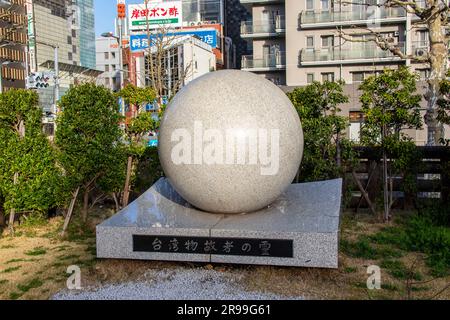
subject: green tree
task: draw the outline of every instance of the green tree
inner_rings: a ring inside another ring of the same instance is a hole
[[[119,127],[120,117],[118,113],[116,100],[113,94],[106,88],[89,83],[71,88],[61,99],[60,106],[62,111],[57,120],[57,128],[55,142],[59,150],[59,158],[69,178],[73,195],[71,206],[72,210],[80,189],[83,193],[83,205],[82,216],[83,222],[87,220],[91,193],[96,189],[100,179],[114,176],[112,174],[123,159],[120,155],[122,146],[121,137],[121,131]],[[67,216],[70,220],[71,213],[70,209]],[[120,175],[115,176],[118,180]]]
[[[438,115],[437,120],[444,124],[450,125],[450,81],[449,79],[450,75],[450,71],[447,75],[448,78],[443,80],[440,85],[440,98],[437,103],[438,107]],[[448,145],[450,144],[450,140],[445,140],[445,137],[442,137],[440,142],[443,144]]]
[[[129,202],[129,197],[131,190],[131,182],[133,174],[136,170],[139,159],[144,153],[147,148],[147,144],[143,137],[151,131],[156,131],[159,122],[153,118],[151,113],[143,112],[140,109],[144,103],[149,103],[155,101],[156,95],[152,88],[140,88],[133,85],[128,85],[123,89],[116,94],[124,99],[126,103],[137,106],[138,110],[138,115],[130,120],[126,125],[125,130],[125,136],[127,147],[127,166],[122,204],[123,207],[127,206]]]
[[[297,88],[292,92],[287,94],[298,111],[302,124],[304,132],[304,156],[300,170],[300,174],[299,178],[304,181],[312,181],[329,179],[339,177],[343,175],[344,167],[352,158],[352,151],[351,144],[345,137],[345,131],[348,126],[348,120],[344,117],[337,114],[340,112],[339,105],[348,102],[348,98],[343,91],[344,82],[330,82],[326,81],[323,83],[315,82],[305,87]]]
[[[0,197],[5,202],[0,204],[10,216],[10,227],[12,231],[15,213],[43,213],[61,203],[64,199],[65,181],[62,170],[57,164],[56,154],[50,143],[43,133],[41,124],[42,112],[38,105],[38,97],[35,92],[26,90],[10,90],[0,95]]]
[[[410,72],[405,66],[395,70],[386,69],[383,73],[367,78],[359,88],[362,92],[360,99],[365,119],[361,129],[362,140],[364,144],[376,147],[381,147],[383,163],[383,190],[384,218],[387,222],[391,217],[390,212],[393,202],[393,191],[392,174],[402,168],[407,168],[415,158],[412,152],[416,149],[410,137],[406,136],[403,130],[408,129],[420,129],[422,125],[420,110],[421,95],[416,94],[416,83],[418,75]],[[392,159],[392,166],[388,166],[388,156]]]

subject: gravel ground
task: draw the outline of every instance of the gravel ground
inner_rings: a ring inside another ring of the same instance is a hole
[[[108,285],[96,288],[89,288],[76,291],[69,291],[67,290],[60,292],[52,298],[56,300],[198,300],[276,300],[293,299],[298,300],[302,297],[286,297],[269,293],[255,292],[248,292],[239,284],[240,280],[235,274],[202,269],[184,269],[180,268],[173,270],[149,270],[139,281]]]

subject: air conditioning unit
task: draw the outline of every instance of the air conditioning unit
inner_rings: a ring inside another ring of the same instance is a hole
[[[417,48],[415,51],[415,55],[419,57],[423,57],[427,55],[427,50],[428,52],[427,48]]]

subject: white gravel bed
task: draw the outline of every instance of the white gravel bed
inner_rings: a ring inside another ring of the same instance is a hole
[[[55,295],[52,299],[57,300],[278,300],[293,299],[298,300],[302,297],[286,297],[270,293],[258,292],[250,292],[246,290],[239,284],[240,278],[238,275],[227,272],[219,272],[214,270],[198,269],[187,269],[179,268],[174,270],[150,270],[138,281],[107,285],[94,288],[88,288],[80,290],[64,290]]]

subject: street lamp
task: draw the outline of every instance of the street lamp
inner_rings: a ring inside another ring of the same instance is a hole
[[[115,36],[112,32],[106,32],[101,34],[102,37],[109,38],[113,38],[117,40],[119,48],[119,65],[120,89],[124,89],[123,59],[122,53],[123,53],[122,35],[122,31],[120,26],[119,33],[119,37]],[[122,115],[125,116],[125,108],[123,99],[122,97],[121,102]]]

